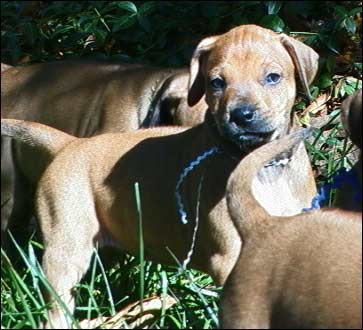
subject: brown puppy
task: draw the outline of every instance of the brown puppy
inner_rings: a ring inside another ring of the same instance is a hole
[[[1,117],[26,120],[42,123],[78,137],[87,137],[108,132],[121,132],[132,131],[142,127],[172,124],[186,126],[199,124],[203,120],[206,108],[206,104],[202,101],[188,112],[187,98],[189,74],[188,69],[165,69],[149,67],[142,65],[120,64],[103,61],[87,61],[73,60],[9,68],[2,74],[1,85]],[[33,152],[25,146],[6,138],[1,141],[1,212],[2,230],[6,228],[9,220],[9,229],[16,233],[27,229],[26,221],[32,213],[31,201],[35,184],[44,171],[46,162],[42,157],[33,157]]]
[[[227,186],[227,202],[229,211],[243,242],[240,255],[224,287],[221,303],[221,328],[232,329],[349,329],[362,328],[362,232],[361,213],[332,209],[319,210],[288,217],[273,217],[260,204],[258,200],[262,194],[266,198],[265,192],[260,191],[260,182],[265,180],[278,181],[281,173],[291,171],[288,153],[297,147],[306,135],[303,131],[298,131],[278,141],[274,141],[260,148],[244,158],[232,174]],[[279,190],[274,191],[283,199],[287,196]],[[305,189],[302,185],[300,193]],[[301,178],[295,177],[296,182]]]
[[[341,106],[342,110],[341,116],[343,124],[349,136],[354,144],[361,150],[362,148],[362,90],[359,90],[344,100]],[[362,211],[362,203],[358,200],[362,198],[360,193],[348,182],[343,185],[338,193],[338,197],[336,205],[344,209],[349,210]],[[362,155],[360,151],[360,155],[357,163],[353,167],[350,172],[353,176],[353,180],[359,181],[358,182],[359,187],[362,187]]]
[[[45,274],[72,311],[74,304],[70,289],[86,272],[95,243],[112,243],[131,253],[136,253],[138,245],[137,222],[133,188],[136,181],[140,186],[146,256],[152,260],[164,263],[174,263],[166,246],[182,261],[190,250],[194,228],[198,191],[200,184],[199,213],[199,228],[190,265],[208,273],[220,284],[224,282],[234,264],[240,249],[240,238],[229,217],[225,197],[225,187],[230,174],[242,157],[258,146],[286,134],[292,128],[291,109],[296,94],[295,72],[302,78],[306,91],[316,72],[318,56],[312,49],[293,39],[253,25],[246,25],[234,29],[223,35],[202,40],[195,51],[191,63],[189,99],[192,106],[205,94],[209,109],[204,123],[187,130],[179,128],[150,129],[124,134],[104,134],[86,139],[78,139],[43,125],[2,119],[2,134],[17,138],[38,148],[51,162],[40,181],[36,199],[37,213],[41,226],[45,247],[43,262]],[[266,201],[266,207],[275,214],[296,214],[304,207],[308,206],[316,191],[306,150],[301,147],[287,178],[291,192],[295,192],[295,177],[299,175],[305,188],[289,205]],[[55,327],[68,327],[59,307],[54,306],[49,317]],[[185,212],[191,223],[183,224]]]

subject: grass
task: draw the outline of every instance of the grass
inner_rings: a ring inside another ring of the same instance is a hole
[[[209,314],[213,314],[216,320],[218,311],[217,305],[218,299],[218,292],[209,276],[190,270],[181,273],[174,267],[167,267],[145,261],[145,273],[142,282],[140,278],[141,268],[137,258],[125,254],[119,265],[105,269],[97,253],[96,252],[88,273],[83,281],[77,285],[76,293],[77,309],[75,315],[75,319],[92,319],[104,315],[112,315],[125,308],[128,304],[139,301],[141,282],[145,283],[143,297],[157,297],[165,303],[167,295],[175,299],[176,304],[172,308],[166,309],[161,308],[149,322],[151,328],[173,328],[177,329],[194,328],[210,329],[217,327]],[[37,246],[30,240],[28,252],[19,251],[28,266],[18,271],[11,263],[2,250],[2,274],[1,285],[2,315],[1,322],[2,328],[10,329],[31,328],[36,329],[42,320],[46,318],[46,306],[40,286],[47,282],[41,271],[33,250]],[[142,312],[132,318],[133,323],[142,318]],[[74,326],[79,327],[76,321]]]
[[[74,320],[71,313],[64,311],[73,321],[73,327],[82,328],[77,320],[90,320],[105,316],[114,315],[118,312],[124,315],[123,327],[138,327],[143,324],[147,324],[149,328],[160,329],[172,328],[179,329],[191,328],[212,329],[217,327],[218,317],[218,304],[219,291],[214,285],[212,279],[208,276],[193,270],[182,270],[180,264],[176,261],[177,267],[169,267],[144,261],[143,254],[142,217],[138,185],[135,185],[136,206],[139,216],[139,256],[135,257],[125,254],[120,257],[116,266],[105,267],[96,249],[90,268],[85,278],[76,288],[76,309]],[[45,278],[38,261],[37,255],[41,255],[43,246],[36,241],[31,239],[25,252],[16,242],[15,238],[11,237],[16,250],[25,266],[19,269],[11,261],[2,249],[2,267],[1,290],[2,311],[1,324],[2,328],[11,329],[31,328],[36,329],[47,317],[47,306],[41,288],[46,286],[56,300],[60,299]],[[135,302],[141,305],[140,311],[135,314],[128,308],[130,304]],[[120,327],[110,322],[104,326],[111,329]],[[161,306],[155,309],[152,304]]]

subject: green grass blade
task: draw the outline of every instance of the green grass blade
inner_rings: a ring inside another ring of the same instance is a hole
[[[144,276],[145,272],[144,249],[143,229],[142,222],[142,217],[141,202],[140,195],[139,184],[137,181],[134,185],[135,193],[136,205],[138,216],[138,222],[139,254],[139,258],[140,270],[139,279],[140,279],[139,290],[140,306],[142,313],[144,310],[143,306],[145,278]]]

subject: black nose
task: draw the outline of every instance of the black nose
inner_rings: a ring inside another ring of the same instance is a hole
[[[230,121],[233,122],[239,126],[250,124],[255,120],[256,108],[257,107],[251,104],[246,104],[232,110],[230,114]]]

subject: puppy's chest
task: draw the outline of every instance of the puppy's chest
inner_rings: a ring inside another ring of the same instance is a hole
[[[236,162],[228,160],[222,155],[217,155],[215,157],[196,167],[190,175],[185,180],[182,187],[182,193],[185,197],[186,202],[186,206],[189,212],[194,215],[197,205],[207,214],[208,214],[224,200],[226,191],[226,188],[229,177],[236,165]]]

